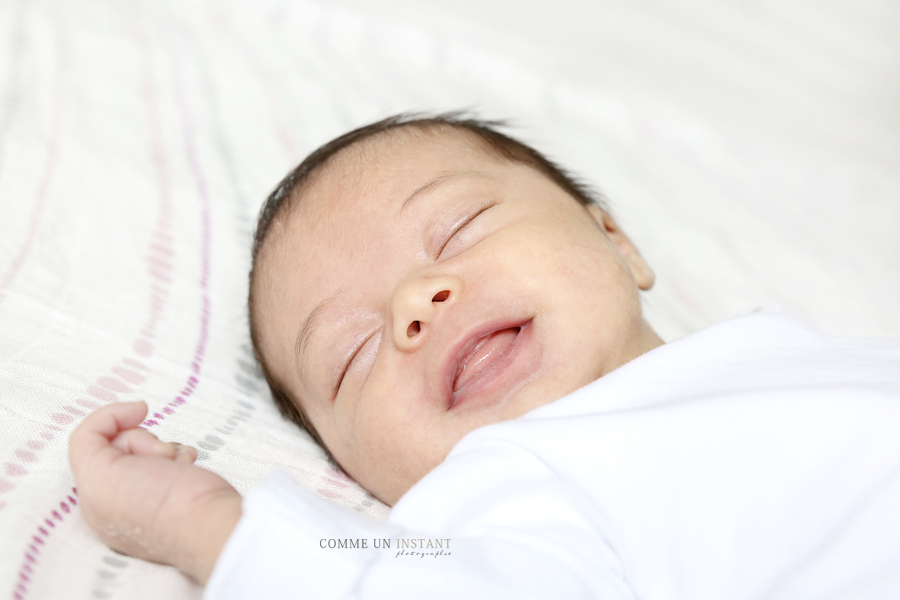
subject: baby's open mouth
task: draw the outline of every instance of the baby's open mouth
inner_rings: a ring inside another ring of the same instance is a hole
[[[522,327],[512,327],[496,331],[481,338],[475,343],[470,352],[460,359],[452,388],[454,393],[462,389],[482,373],[492,367],[509,349],[513,344]]]

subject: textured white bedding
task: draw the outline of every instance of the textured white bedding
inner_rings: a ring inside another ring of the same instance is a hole
[[[202,463],[245,491],[278,466],[328,497],[377,517],[387,510],[329,466],[320,450],[277,415],[252,364],[244,317],[250,234],[259,203],[289,168],[318,145],[350,128],[401,110],[475,108],[485,117],[513,119],[516,133],[604,189],[624,227],[657,270],[658,287],[645,298],[649,319],[668,340],[771,301],[835,334],[900,336],[900,135],[897,26],[900,10],[889,0],[833,4],[828,9],[798,1],[774,5],[738,3],[588,2],[524,3],[379,2],[379,13],[362,1],[173,2],[93,0],[0,0],[0,560],[0,592],[16,598],[197,598],[200,590],[173,570],[116,555],[99,544],[78,518],[77,497],[66,460],[66,439],[73,425],[94,406],[114,400],[146,399],[154,416],[145,425],[160,437],[198,445]]]

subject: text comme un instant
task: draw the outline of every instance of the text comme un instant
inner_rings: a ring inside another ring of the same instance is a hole
[[[397,543],[394,547],[401,549],[413,549],[424,550],[429,549],[433,550],[444,549],[450,549],[450,538],[422,538],[410,539],[398,538],[394,540],[387,538],[373,539],[371,540],[362,538],[350,539],[322,538],[319,543],[321,548],[356,549],[366,549],[370,547],[368,542],[372,542],[372,547],[390,549],[392,548],[392,541]]]

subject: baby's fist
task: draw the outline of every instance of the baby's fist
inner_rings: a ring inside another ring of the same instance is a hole
[[[148,412],[144,402],[113,404],[100,408],[86,418],[71,434],[69,450],[70,461],[78,488],[81,510],[89,526],[113,549],[137,557],[176,566],[202,583],[206,581],[222,547],[240,516],[240,495],[223,478],[194,465],[197,451],[187,446],[163,442],[139,426]]]

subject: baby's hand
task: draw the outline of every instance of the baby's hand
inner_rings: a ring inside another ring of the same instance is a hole
[[[220,552],[241,514],[241,498],[237,491],[221,477],[194,465],[196,450],[190,447],[161,441],[139,426],[148,412],[144,402],[109,404],[89,415],[71,434],[69,450],[70,460],[77,484],[81,509],[86,521],[108,546],[118,551],[147,560],[173,565],[202,583],[206,582]]]

